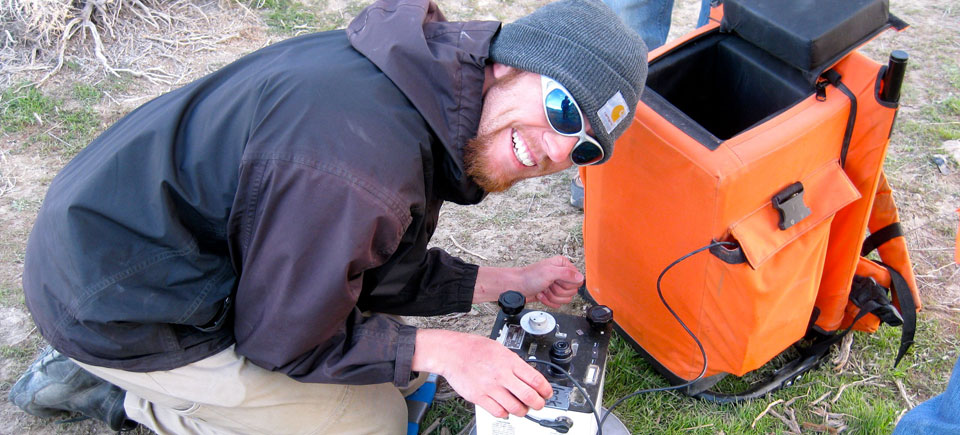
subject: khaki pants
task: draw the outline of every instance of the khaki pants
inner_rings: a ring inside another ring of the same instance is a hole
[[[359,386],[301,383],[283,374],[262,369],[238,355],[232,346],[222,352],[186,366],[167,371],[140,373],[80,364],[85,369],[127,391],[124,406],[128,417],[161,434],[406,434],[407,410],[403,393],[391,383]],[[405,390],[414,391],[423,381],[419,379]]]

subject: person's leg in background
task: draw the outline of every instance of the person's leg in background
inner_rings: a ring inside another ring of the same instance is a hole
[[[651,50],[662,45],[666,40],[671,24],[671,15],[675,0],[603,0],[630,28],[638,33],[647,45],[648,49]]]
[[[919,435],[952,434],[960,433],[960,360],[958,360],[954,367],[945,392],[918,405],[903,416],[894,430],[893,435]]]
[[[711,6],[720,1],[718,0],[701,0],[701,7],[696,27],[701,27],[705,25],[709,22],[710,10]]]

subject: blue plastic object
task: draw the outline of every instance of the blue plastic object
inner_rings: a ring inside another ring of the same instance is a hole
[[[407,435],[417,435],[419,431],[419,427],[422,420],[433,401],[437,387],[436,382],[438,374],[429,374],[426,382],[419,388],[405,398],[407,403],[408,413],[408,426]]]

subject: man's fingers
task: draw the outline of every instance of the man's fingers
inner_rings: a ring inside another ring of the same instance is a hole
[[[514,375],[526,385],[533,388],[541,397],[545,399],[551,397],[553,393],[553,390],[549,383],[540,372],[524,362],[522,365],[517,366],[513,371]]]
[[[488,396],[484,396],[474,402],[474,404],[480,406],[489,413],[494,416],[498,418],[506,418],[509,414],[497,401],[492,398]]]
[[[521,402],[523,406],[535,409],[541,409],[545,403],[544,399],[537,390],[530,385],[524,380],[518,377],[511,376],[504,381],[504,385],[512,396]],[[511,413],[522,416],[522,414],[516,414],[513,410],[508,408]]]
[[[568,297],[572,298],[579,291],[579,286],[564,286],[562,283],[556,282],[549,287],[550,290],[555,296],[563,298],[564,297]]]
[[[551,308],[557,309],[561,307],[562,303],[555,302],[549,291],[545,291],[537,294],[537,300]]]
[[[554,290],[549,290],[542,292],[538,295],[538,300],[542,303],[553,308],[558,308],[569,301],[572,298],[566,298],[562,296],[557,295]]]
[[[562,255],[558,255],[551,257],[547,260],[549,264],[554,264],[552,265],[560,266],[573,265],[573,263],[566,257]]]
[[[567,267],[559,268],[556,272],[558,277],[553,281],[560,283],[564,283],[566,287],[579,287],[584,280],[584,276],[572,264]]]
[[[509,413],[518,416],[525,416],[528,410],[528,406],[523,403],[517,398],[513,392],[505,388],[492,393],[491,396],[499,405]]]
[[[565,288],[557,283],[552,283],[549,288],[537,295],[539,301],[553,308],[557,308],[570,302],[577,293],[578,287],[572,288]]]

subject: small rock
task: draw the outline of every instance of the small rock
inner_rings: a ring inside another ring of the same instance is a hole
[[[930,160],[936,165],[939,170],[941,174],[949,174],[950,172],[948,163],[944,155],[934,155]]]
[[[949,140],[943,142],[942,147],[956,162],[960,163],[960,140]]]

